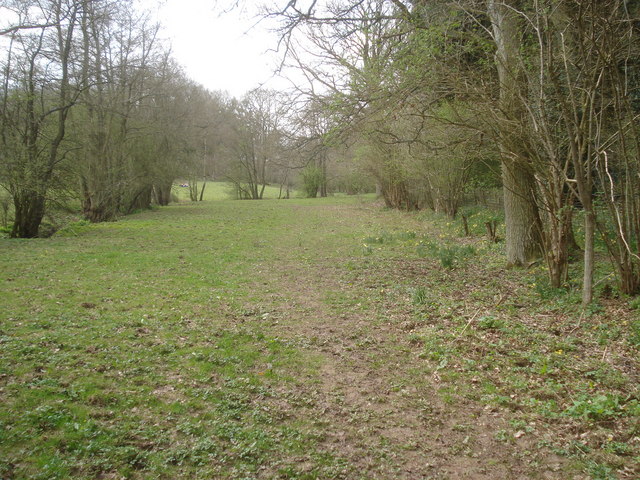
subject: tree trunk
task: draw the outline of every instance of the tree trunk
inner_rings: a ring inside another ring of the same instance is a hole
[[[596,218],[592,206],[585,210],[584,226],[585,224],[584,241],[585,245],[584,250],[584,268],[583,281],[582,302],[583,306],[586,306],[592,302],[593,296],[593,280],[594,258],[594,241],[596,226]]]
[[[320,190],[319,192],[321,197],[323,198],[328,196],[327,185],[327,161],[326,156],[327,154],[326,149],[323,149],[320,168],[321,173]]]
[[[499,77],[500,91],[499,106],[504,119],[499,126],[499,140],[502,157],[502,171],[506,232],[506,243],[507,265],[512,266],[525,266],[541,255],[541,224],[535,200],[535,177],[527,166],[527,157],[510,130],[513,126],[517,127],[525,112],[521,100],[527,91],[526,78],[521,70],[519,56],[521,44],[517,18],[507,2],[488,1],[487,8],[488,14],[491,20],[496,51],[495,60]]]
[[[526,266],[541,256],[541,243],[540,239],[541,223],[535,201],[533,188],[534,182],[533,175],[516,162],[511,162],[503,159],[502,172],[506,235],[506,247],[507,263],[509,267],[520,266]]]
[[[45,197],[37,192],[29,191],[16,194],[14,196],[15,217],[13,227],[10,236],[13,238],[34,238],[38,236],[39,227],[45,212]]]
[[[157,203],[161,206],[167,206],[170,202],[171,197],[171,193],[172,183],[167,183],[169,184],[165,184],[158,186],[159,185],[154,186],[156,194]]]
[[[198,182],[196,178],[192,178],[188,180],[189,188],[190,199],[191,201],[196,202],[198,201],[198,197],[199,191]]]
[[[205,189],[207,183],[206,176],[203,181],[203,184],[200,190],[200,192],[199,201],[203,201],[203,197]]]
[[[138,190],[138,191],[129,203],[126,213],[130,214],[136,210],[148,209],[151,205],[152,187],[151,185],[146,185]]]

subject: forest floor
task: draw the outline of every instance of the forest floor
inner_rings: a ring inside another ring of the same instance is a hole
[[[598,300],[587,310],[580,309],[577,287],[557,291],[547,286],[543,269],[504,270],[503,243],[491,244],[482,235],[484,217],[470,217],[471,237],[460,236],[460,225],[431,214],[389,211],[369,198],[339,197],[314,200],[216,201],[178,204],[98,225],[74,224],[48,239],[0,241],[0,479],[100,478],[305,479],[640,479],[640,301],[617,296],[604,279],[598,286]]]

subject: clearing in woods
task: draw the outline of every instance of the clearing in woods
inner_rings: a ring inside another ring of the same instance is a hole
[[[369,198],[336,198],[312,200],[214,201],[192,204],[184,203],[127,217],[115,223],[71,226],[50,239],[1,241],[0,406],[0,478],[455,479],[532,479],[639,478],[638,354],[640,324],[627,299],[604,298],[592,311],[580,314],[578,293],[554,292],[541,285],[541,271],[504,271],[500,244],[489,244],[483,237],[461,238],[457,227],[433,216],[385,210]]]

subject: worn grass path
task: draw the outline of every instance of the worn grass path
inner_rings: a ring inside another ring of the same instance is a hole
[[[0,241],[1,286],[0,361],[0,478],[436,479],[633,478],[638,472],[637,351],[622,334],[603,343],[595,333],[607,330],[613,314],[624,317],[632,329],[634,312],[614,301],[585,321],[570,301],[536,306],[531,277],[501,270],[500,246],[488,246],[480,239],[460,239],[442,222],[435,224],[420,216],[384,210],[367,198],[331,199],[251,202],[221,201],[177,205],[133,216],[115,223],[71,228],[50,240]],[[617,398],[607,414],[572,412],[573,401],[603,394]],[[454,251],[454,269],[443,268],[441,245],[475,244],[475,249]]]

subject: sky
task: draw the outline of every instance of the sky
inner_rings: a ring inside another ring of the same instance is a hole
[[[190,78],[211,90],[223,90],[238,98],[248,91],[261,85],[270,88],[286,88],[286,81],[274,77],[273,72],[277,64],[277,54],[269,51],[277,48],[277,36],[261,24],[256,25],[257,20],[251,17],[251,12],[233,11],[221,14],[219,3],[216,9],[216,0],[166,0],[160,4],[150,1],[148,3],[150,9],[155,12],[164,27],[164,36],[171,41],[174,58],[183,66],[186,73]]]

